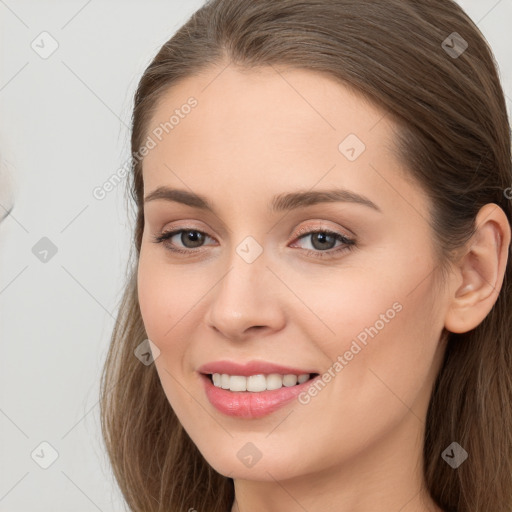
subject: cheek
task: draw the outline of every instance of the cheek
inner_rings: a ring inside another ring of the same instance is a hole
[[[303,275],[289,274],[285,278],[294,285],[293,290],[309,309],[307,314],[295,315],[295,321],[302,323],[311,340],[320,339],[323,347],[331,353],[337,353],[348,349],[352,340],[357,338],[364,344],[364,340],[373,338],[377,329],[378,337],[385,332],[389,332],[390,325],[400,326],[400,330],[420,330],[420,326],[415,319],[412,323],[404,322],[406,318],[418,315],[420,319],[430,312],[433,292],[430,288],[430,280],[426,279],[423,287],[421,281],[433,269],[427,259],[420,263],[402,252],[385,252],[386,247],[378,256],[370,259],[363,255],[352,264],[330,269],[319,269]],[[299,313],[299,305],[295,313]]]
[[[412,293],[397,290],[393,292],[374,294],[371,304],[363,308],[354,308],[346,313],[351,319],[347,328],[347,335],[340,334],[340,342],[336,349],[330,346],[329,353],[333,360],[339,360],[337,356],[342,356],[342,369],[338,366],[340,378],[336,379],[335,388],[340,396],[351,397],[345,405],[345,412],[357,418],[363,411],[375,410],[374,420],[378,423],[380,413],[384,414],[381,418],[392,417],[397,418],[408,411],[404,404],[412,405],[423,396],[435,361],[442,324],[430,315],[431,306],[436,299],[431,282],[425,282]],[[343,324],[337,323],[338,331],[342,333]]]
[[[185,326],[198,321],[194,316],[201,306],[201,301],[208,291],[216,282],[211,273],[203,272],[186,265],[181,266],[165,264],[161,256],[149,252],[145,254],[141,251],[138,269],[138,296],[142,318],[149,338],[155,341],[162,351],[172,342],[173,350],[190,342],[183,337],[183,330],[190,332]]]
[[[190,280],[180,272],[166,264],[149,252],[145,254],[141,251],[138,269],[138,296],[141,314],[148,338],[157,346],[161,353],[154,363],[164,391],[170,404],[181,422],[186,424],[187,418],[194,418],[201,413],[190,406],[187,396],[183,394],[182,376],[181,372],[184,364],[186,350],[190,343],[188,336],[187,322],[190,318],[191,309],[202,295],[197,292]]]
[[[414,282],[414,276],[402,273],[403,280],[392,288],[380,287],[378,281],[361,280],[358,287],[355,282],[346,281],[345,292],[337,292],[339,299],[325,302],[325,309],[317,312],[336,333],[327,337],[315,336],[309,331],[310,337],[332,361],[322,368],[325,387],[319,386],[318,394],[302,397],[302,404],[309,417],[323,417],[327,405],[331,418],[336,418],[336,429],[328,422],[312,422],[304,427],[315,431],[315,438],[331,441],[334,446],[343,438],[344,446],[339,449],[349,451],[375,440],[375,436],[393,431],[404,418],[411,417],[412,410],[419,418],[428,395],[429,378],[435,359],[439,327],[426,312],[435,300],[435,294],[430,281],[425,281],[411,293],[410,282]],[[333,449],[334,463],[339,451]]]
[[[150,257],[146,256],[141,252],[138,268],[137,284],[138,290],[138,297],[142,319],[149,338],[153,340],[160,340],[163,327],[163,321],[165,317],[165,313],[173,312],[172,305],[164,292],[165,288],[165,275],[162,275],[158,266],[152,262]]]
[[[363,388],[362,383],[377,380],[371,369],[386,381],[402,389],[408,383],[413,393],[427,376],[434,358],[442,328],[441,301],[433,282],[433,262],[427,258],[419,259],[415,256],[408,256],[406,251],[383,253],[377,262],[366,262],[332,273],[329,279],[321,280],[311,275],[308,284],[305,279],[300,290],[315,315],[307,315],[308,320],[300,320],[310,339],[315,341],[331,361],[332,373],[345,373],[347,380],[344,384],[358,395]],[[339,357],[343,358],[342,366],[332,367]],[[314,331],[313,326],[320,330]]]

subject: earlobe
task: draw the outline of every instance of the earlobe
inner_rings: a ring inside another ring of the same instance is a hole
[[[501,289],[507,264],[511,235],[511,229],[506,215],[498,205],[491,203],[481,208],[476,219],[476,231],[467,245],[467,249],[456,266],[455,275],[457,282],[454,286],[454,292],[447,311],[445,321],[445,327],[448,331],[456,333],[463,333],[475,328],[484,320],[494,305]]]

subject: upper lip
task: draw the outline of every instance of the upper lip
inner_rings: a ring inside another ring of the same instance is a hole
[[[249,376],[259,374],[268,374],[275,373],[283,375],[289,374],[298,375],[315,373],[317,372],[307,369],[301,369],[294,367],[289,367],[265,361],[252,360],[244,364],[237,363],[230,361],[216,361],[204,364],[198,368],[198,372],[205,374],[211,374],[215,373],[242,376]]]

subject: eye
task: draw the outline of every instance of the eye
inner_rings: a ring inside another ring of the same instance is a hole
[[[154,238],[154,243],[164,243],[165,247],[174,252],[183,253],[190,253],[201,246],[206,238],[211,238],[205,233],[193,228],[182,228],[162,233]],[[178,239],[186,249],[184,250],[179,247],[176,247],[174,243],[170,243],[175,236],[180,235]]]
[[[324,258],[333,257],[344,251],[351,250],[355,247],[356,241],[353,239],[348,237],[341,233],[327,229],[323,229],[309,230],[303,229],[299,232],[303,234],[296,239],[299,240],[309,238],[311,247],[316,250],[306,249],[305,248],[307,255],[320,258]],[[340,247],[334,248],[337,241],[341,243]]]
[[[295,240],[301,240],[310,237],[312,249],[304,249],[307,255],[319,258],[324,258],[333,257],[344,251],[351,250],[355,247],[356,241],[348,237],[341,233],[327,229],[321,229],[311,230],[303,229],[299,231],[300,236],[295,238]],[[193,228],[182,228],[164,232],[152,238],[155,243],[163,243],[166,248],[174,253],[191,254],[198,252],[207,238],[213,239],[203,232]],[[176,245],[172,240],[175,236],[182,245],[181,247]],[[337,241],[341,244],[338,248],[334,248]]]

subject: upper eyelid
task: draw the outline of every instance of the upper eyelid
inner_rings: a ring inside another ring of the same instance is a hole
[[[331,221],[314,219],[305,222],[312,222],[318,224],[318,226],[304,226],[299,229],[298,232],[325,231],[331,231],[339,233],[348,238],[355,238],[356,236],[354,232],[346,227],[331,227],[324,224]],[[169,228],[159,230],[162,234],[174,231],[189,230],[198,231],[212,237],[209,233],[202,228],[194,226],[194,221],[176,221],[183,223],[176,226],[177,227],[172,226]],[[227,232],[231,234],[232,230],[228,228]],[[225,229],[223,224],[221,231]]]

